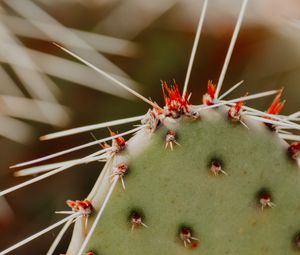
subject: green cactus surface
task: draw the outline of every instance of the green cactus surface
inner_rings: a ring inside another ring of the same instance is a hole
[[[152,136],[150,145],[138,156],[133,157],[129,154],[128,173],[123,177],[126,187],[125,192],[120,181],[116,186],[102,216],[85,250],[98,255],[112,255],[119,254],[126,255],[143,254],[147,255],[162,254],[169,255],[201,254],[218,255],[222,254],[267,255],[300,254],[297,236],[300,229],[300,179],[298,165],[287,156],[287,145],[264,125],[247,123],[249,130],[239,123],[229,121],[224,114],[219,114],[213,110],[207,116],[214,115],[213,119],[205,117],[195,120],[184,117],[177,120],[176,139],[178,145],[174,144],[174,150],[165,149],[165,138],[167,130],[163,125]],[[135,225],[131,221],[137,215],[140,221]],[[102,178],[102,182],[107,183],[109,178]]]

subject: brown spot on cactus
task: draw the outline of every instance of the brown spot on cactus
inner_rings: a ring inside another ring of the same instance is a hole
[[[293,242],[296,248],[296,249],[300,250],[300,233],[297,233],[295,237],[294,238]]]
[[[141,227],[139,226],[148,227],[143,221],[144,219],[143,214],[139,211],[133,210],[135,211],[132,211],[130,215],[131,231],[132,231],[136,228]]]
[[[179,145],[179,144],[176,140],[176,132],[173,130],[168,130],[168,131],[165,138],[166,142],[165,143],[165,148],[166,150],[169,146],[170,148],[173,152],[174,145]]]
[[[264,208],[271,208],[275,207],[275,203],[274,205],[271,195],[269,191],[265,189],[262,189],[258,194],[258,202],[261,208],[261,210],[264,210]]]
[[[289,146],[288,151],[290,155],[293,159],[295,159],[299,158],[300,154],[300,142],[297,142],[293,143]]]
[[[222,164],[223,165],[221,161],[217,159],[213,159],[210,164],[210,169],[209,167],[210,173],[211,173],[215,176],[217,176],[221,174],[228,175],[222,168]]]
[[[186,248],[189,245],[194,248],[195,248],[195,245],[193,245],[193,241],[194,243],[199,240],[198,239],[198,238],[192,236],[192,229],[190,227],[184,226],[180,228],[179,233],[179,237],[180,239],[183,243]]]
[[[199,244],[199,241],[195,240],[192,240],[191,243],[191,248],[194,249],[198,248]]]

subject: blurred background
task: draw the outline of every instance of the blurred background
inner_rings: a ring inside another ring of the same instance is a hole
[[[93,140],[92,136],[87,133],[51,141],[40,142],[38,138],[44,134],[64,129],[143,114],[149,107],[55,47],[52,43],[57,41],[144,95],[163,104],[160,80],[171,81],[175,79],[179,85],[183,84],[202,4],[199,0],[30,0],[0,0],[0,189],[5,189],[30,178],[14,177],[11,165],[36,158]],[[283,98],[288,99],[282,113],[287,114],[300,110],[300,2],[296,0],[250,0],[224,83],[223,91],[241,80],[246,82],[229,97],[284,87]],[[62,218],[53,211],[68,209],[65,204],[66,199],[83,199],[89,192],[102,168],[101,162],[76,167],[8,195],[0,201],[0,251]],[[209,79],[217,83],[242,0],[210,0],[188,90],[193,93],[191,100],[193,104],[200,104]],[[45,254],[58,231],[53,231],[48,234],[13,252],[12,254]],[[265,110],[273,98],[264,98],[246,104]],[[84,151],[50,161],[54,162],[86,155],[96,149]],[[66,252],[71,230],[58,247],[57,254]],[[103,130],[92,132],[98,138],[108,136],[108,130]],[[114,128],[119,132],[127,130],[131,125]]]

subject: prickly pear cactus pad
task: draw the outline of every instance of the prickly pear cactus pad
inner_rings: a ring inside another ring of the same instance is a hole
[[[295,238],[300,228],[300,204],[299,200],[300,188],[300,177],[297,165],[287,157],[286,149],[275,135],[267,130],[250,131],[241,125],[235,125],[214,113],[215,120],[201,120],[193,121],[185,119],[178,121],[176,132],[178,145],[173,151],[164,149],[165,142],[163,138],[166,133],[164,128],[156,133],[151,144],[141,155],[130,159],[128,166],[128,174],[124,176],[125,192],[121,184],[117,184],[103,215],[87,247],[96,254],[193,254],[279,254],[299,254]],[[191,230],[191,237],[182,235],[185,227]],[[135,224],[133,212],[140,216],[140,222]],[[222,172],[215,169],[217,161]]]

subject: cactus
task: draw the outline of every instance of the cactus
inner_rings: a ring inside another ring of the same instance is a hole
[[[99,190],[87,196],[95,208],[91,223],[103,203],[101,199],[109,190],[109,176],[119,164],[126,162],[128,174],[123,175],[126,190],[117,183],[99,223],[86,247],[86,251],[91,251],[97,254],[170,254],[228,254],[294,254],[298,249],[296,237],[300,229],[298,211],[300,186],[299,171],[297,165],[287,157],[287,146],[265,126],[244,120],[250,129],[226,119],[226,112],[208,110],[202,113],[200,118],[196,120],[185,117],[177,118],[175,127],[178,146],[165,150],[167,129],[163,124],[154,134],[149,134],[151,141],[141,154],[130,149],[137,144],[145,143],[143,134],[138,134],[128,142],[127,149],[107,164],[108,170],[103,172],[101,180],[97,185]],[[76,254],[81,232],[76,229],[68,254]],[[77,222],[78,227],[85,228],[84,223]]]
[[[125,147],[123,142],[114,141],[118,153],[108,161],[93,190],[87,198],[94,206],[94,213],[88,226],[84,220],[76,223],[72,241],[67,254],[81,254],[80,246],[96,254],[190,254],[188,252],[216,254],[293,254],[299,250],[299,224],[297,224],[297,195],[300,190],[299,170],[296,162],[292,160],[299,152],[298,143],[290,147],[273,131],[275,127],[265,119],[266,124],[260,123],[241,113],[242,101],[229,108],[210,109],[202,110],[197,114],[191,109],[187,97],[181,97],[177,85],[170,89],[164,82],[163,86],[167,91],[165,98],[166,105],[162,114],[156,109],[148,113],[145,122],[149,124],[129,140]],[[214,97],[215,86],[209,81],[208,92],[203,98],[207,109],[217,105],[209,100]],[[281,110],[283,103],[279,101],[281,90],[267,111],[274,114]],[[93,234],[89,239],[85,239],[86,228]],[[118,186],[118,179],[123,184]]]
[[[60,225],[64,225],[47,254],[53,254],[64,232],[75,222],[72,239],[66,254],[110,255],[115,254],[218,254],[298,254],[300,250],[300,228],[298,212],[299,204],[297,200],[300,192],[299,163],[300,146],[299,137],[285,130],[299,130],[299,113],[284,116],[279,114],[284,104],[280,99],[283,90],[274,90],[229,100],[223,99],[231,92],[243,82],[240,82],[223,94],[219,95],[234,45],[248,0],[244,1],[217,86],[209,81],[202,105],[191,105],[187,87],[208,1],[205,0],[200,18],[199,24],[182,94],[177,83],[169,85],[162,81],[162,87],[165,103],[163,107],[139,94],[111,76],[60,45],[56,44],[60,48],[126,90],[149,104],[151,108],[145,115],[59,132],[41,137],[45,140],[116,125],[140,121],[140,125],[129,131],[118,134],[109,129],[110,137],[99,140],[14,166],[23,167],[94,145],[100,145],[101,149],[83,158],[35,167],[31,167],[18,171],[16,175],[42,174],[30,180],[3,191],[0,195],[4,195],[77,165],[97,161],[106,161],[104,168],[89,195],[83,200],[67,200],[70,210],[57,212],[68,215],[64,219],[7,249],[0,253],[2,255],[6,254]],[[266,113],[246,106],[248,100],[277,94]],[[127,141],[122,137],[132,133],[136,133]],[[297,140],[289,145],[285,140]]]

